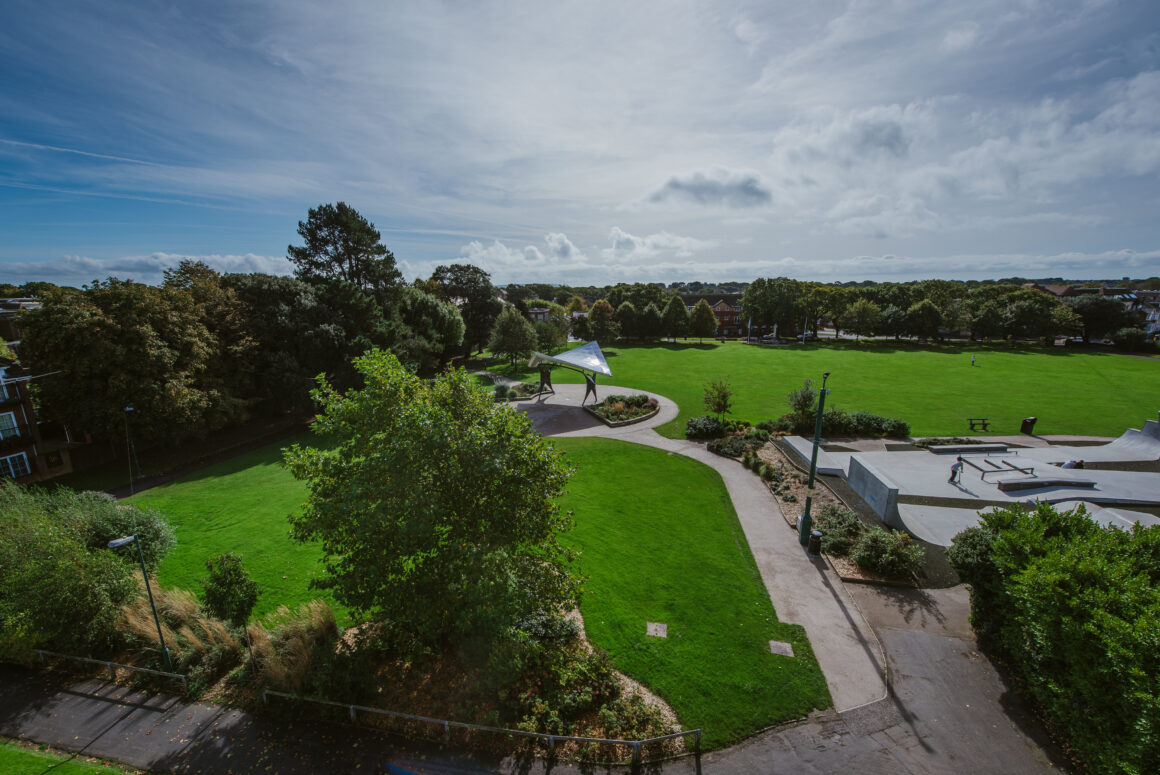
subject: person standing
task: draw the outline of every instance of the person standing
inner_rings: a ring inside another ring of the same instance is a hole
[[[973,368],[976,364],[976,356],[972,354],[971,359],[971,365]]]
[[[947,483],[957,483],[957,481],[961,479],[961,475],[964,465],[962,456],[958,456],[955,462],[951,467],[951,472]]]

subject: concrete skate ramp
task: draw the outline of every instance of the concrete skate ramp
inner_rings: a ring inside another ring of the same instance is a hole
[[[1160,459],[1160,425],[1155,421],[1147,421],[1142,429],[1129,429],[1118,438],[1107,444],[1099,446],[1056,446],[1021,450],[1021,454],[1036,458],[1045,462],[1062,462],[1068,460],[1085,460],[1106,462],[1115,461],[1146,461]]]

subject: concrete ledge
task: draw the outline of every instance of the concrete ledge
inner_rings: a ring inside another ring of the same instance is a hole
[[[1004,492],[1057,487],[1078,488],[1095,488],[1096,482],[1088,480],[1056,479],[1044,478],[1026,478],[1022,479],[1006,480],[997,482],[997,487]]]
[[[978,453],[993,453],[995,452],[1004,453],[1008,452],[1009,448],[1006,444],[966,444],[962,445],[933,445],[928,447],[929,451],[935,454],[959,454],[975,452]]]
[[[794,455],[802,464],[804,468],[808,469],[810,465],[813,447],[812,441],[799,436],[786,436],[782,440]],[[846,477],[846,470],[828,453],[819,448],[817,462],[817,473],[824,475],[830,475],[842,477]]]

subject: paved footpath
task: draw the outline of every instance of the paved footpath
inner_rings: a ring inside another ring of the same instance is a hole
[[[946,590],[897,590],[841,583],[820,560],[804,553],[765,487],[737,464],[707,452],[702,445],[660,437],[651,428],[676,416],[676,406],[661,398],[662,412],[646,424],[611,429],[577,409],[584,386],[561,385],[554,396],[519,402],[546,435],[572,436],[599,435],[652,446],[698,459],[722,474],[780,619],[804,625],[835,700],[835,707],[799,722],[767,730],[730,749],[645,768],[675,775],[835,772],[930,775],[958,773],[1052,773],[1063,758],[1046,740],[1038,724],[977,648],[967,620],[968,596],[962,587]],[[472,773],[588,773],[628,768],[579,768],[520,758],[486,758],[400,740],[353,725],[287,721],[208,704],[137,692],[98,681],[52,684],[42,674],[0,664],[0,735],[25,739],[158,772],[191,773],[368,773],[384,771],[387,761],[425,775]],[[601,393],[629,391],[601,385]]]
[[[822,559],[810,556],[799,543],[797,533],[787,525],[769,488],[757,477],[737,463],[708,451],[704,444],[659,436],[653,428],[676,417],[679,408],[667,398],[655,395],[662,409],[657,416],[643,423],[611,428],[584,412],[576,411],[583,397],[583,385],[559,385],[553,395],[520,403],[543,434],[560,437],[601,436],[642,444],[690,457],[713,468],[721,475],[779,620],[804,627],[827,683],[836,709],[841,712],[883,699],[886,695],[884,656],[876,637],[837,577]],[[600,386],[604,395],[637,391],[611,386]]]

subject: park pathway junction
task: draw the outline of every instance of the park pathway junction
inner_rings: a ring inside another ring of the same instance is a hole
[[[709,452],[702,443],[660,437],[653,428],[677,417],[678,406],[658,394],[659,412],[645,422],[610,428],[584,409],[585,384],[561,384],[552,391],[517,403],[546,437],[598,436],[650,446],[697,460],[720,472],[779,620],[804,627],[835,702],[833,708],[757,734],[732,748],[646,767],[668,773],[1059,773],[1062,759],[1016,695],[978,651],[967,619],[969,603],[966,589],[922,590],[844,584],[821,556],[807,554],[762,481],[734,461]],[[0,734],[119,761],[148,770],[170,772],[385,772],[386,762],[413,773],[528,772],[590,772],[603,769],[523,760],[487,760],[389,738],[364,729],[275,721],[216,706],[142,694],[90,681],[55,691],[30,675],[0,671]],[[602,384],[602,394],[642,392]]]

